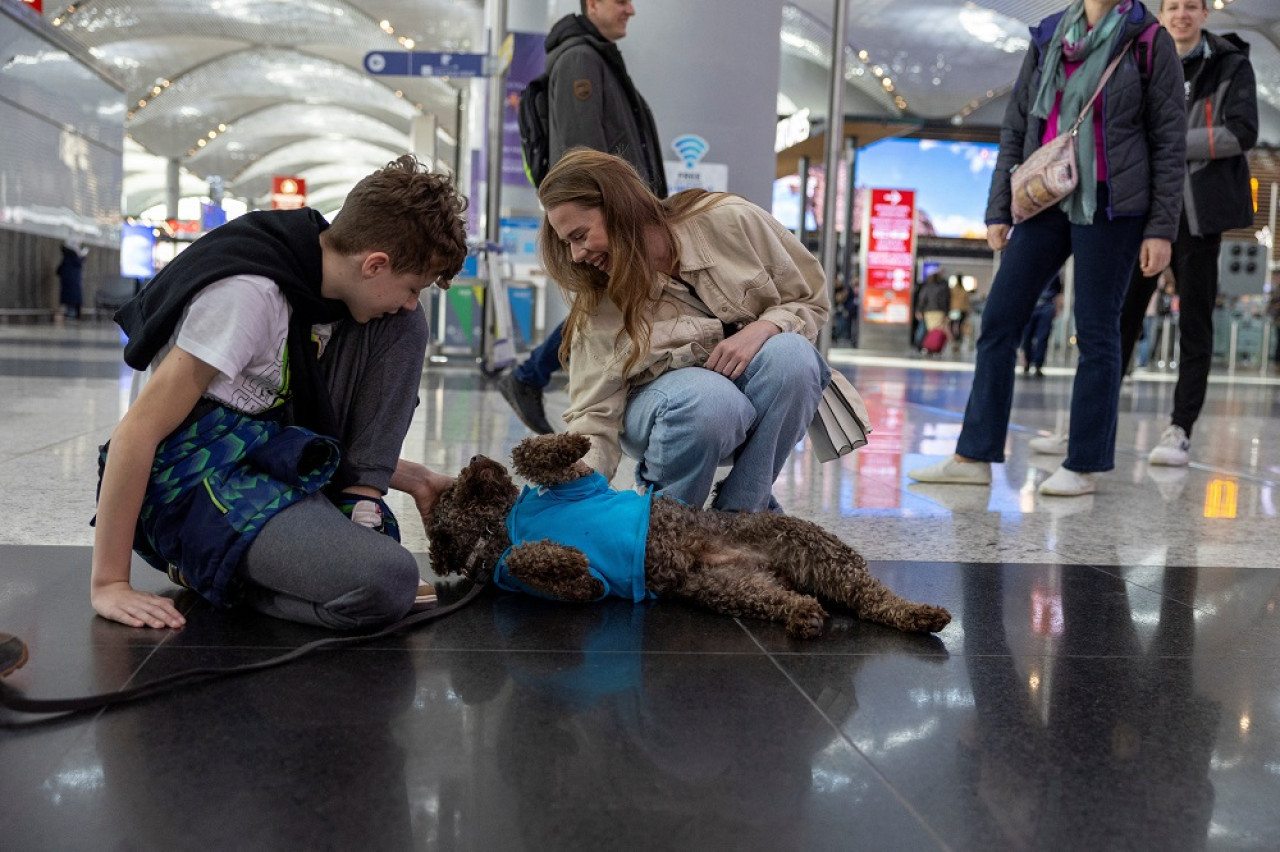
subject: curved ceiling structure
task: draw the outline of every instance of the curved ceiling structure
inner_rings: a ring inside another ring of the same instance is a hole
[[[84,46],[108,73],[125,85],[129,107],[125,126],[129,138],[152,156],[177,160],[185,171],[201,181],[220,176],[226,193],[255,201],[267,197],[272,173],[304,177],[313,204],[330,195],[339,202],[352,182],[408,149],[412,120],[429,114],[451,154],[458,135],[460,84],[444,78],[371,77],[363,68],[364,54],[376,50],[480,51],[484,40],[482,0],[377,0],[373,2],[294,0],[85,0],[62,8],[46,2],[43,17],[64,36]],[[127,214],[141,212],[135,205],[155,200],[153,190],[126,186]]]
[[[999,125],[1008,93],[1028,44],[1028,27],[1066,5],[1066,0],[845,0],[851,4],[847,32],[845,77],[853,97],[846,97],[846,114],[883,115],[936,124]],[[1251,60],[1256,72],[1264,142],[1280,145],[1280,4],[1274,0],[1205,0],[1212,7],[1207,27],[1216,32],[1236,32],[1251,44]],[[784,17],[782,70],[784,94],[799,107],[807,106],[816,114],[826,113],[826,93],[834,0],[792,0]],[[1159,8],[1159,0],[1149,0],[1148,7]]]
[[[362,57],[372,50],[484,51],[484,0],[155,0],[85,0],[63,8],[46,2],[43,17],[65,37],[83,46],[127,90],[127,135],[150,154],[176,161],[199,182],[221,176],[227,194],[260,201],[268,192],[272,173],[305,177],[311,199],[341,198],[353,175],[364,175],[408,147],[413,120],[424,115],[452,156],[458,144],[463,81],[426,77],[375,77],[365,72]],[[1064,5],[1063,0],[845,0],[851,3],[845,53],[846,113],[952,126],[999,124],[1004,99],[1027,45],[1027,26]],[[782,12],[780,102],[824,113],[834,0],[791,0]],[[1215,0],[1225,7],[1210,14],[1210,29],[1238,32],[1251,43],[1263,116],[1263,141],[1280,144],[1280,4],[1272,0]],[[126,189],[129,207],[155,197],[152,181]]]

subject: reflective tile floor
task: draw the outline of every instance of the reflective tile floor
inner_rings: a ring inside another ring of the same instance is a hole
[[[875,574],[903,595],[948,606],[955,619],[938,637],[910,636],[836,614],[820,640],[795,642],[774,625],[723,618],[674,602],[573,607],[495,594],[413,632],[96,714],[50,719],[0,711],[0,849],[299,849],[832,849],[1280,849],[1280,488],[1280,382],[1253,372],[1214,376],[1187,470],[1148,469],[1144,457],[1164,426],[1173,385],[1166,375],[1144,375],[1125,385],[1116,466],[1090,498],[1039,498],[1034,489],[1058,461],[1028,453],[1027,439],[1064,425],[1071,376],[1060,366],[1043,380],[1019,379],[1007,454],[992,488],[911,485],[904,471],[953,449],[971,376],[967,364],[833,353],[865,395],[876,427],[871,444],[838,464],[820,465],[800,446],[775,492],[789,512],[824,524],[866,555]],[[183,631],[139,632],[96,619],[87,599],[96,450],[130,400],[132,374],[121,370],[118,338],[106,323],[72,328],[0,325],[0,629],[26,639],[32,659],[6,683],[36,698],[118,689],[188,668],[256,661],[322,636],[321,631],[244,614],[213,612],[138,562],[138,584],[177,595],[190,620]],[[430,366],[405,455],[450,472],[476,452],[502,457],[526,433],[473,365]],[[427,563],[422,532],[411,528],[405,542]]]

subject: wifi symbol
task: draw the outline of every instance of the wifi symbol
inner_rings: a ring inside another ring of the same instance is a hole
[[[677,137],[672,144],[672,148],[683,161],[685,168],[693,169],[708,151],[709,143],[704,138],[691,134]]]

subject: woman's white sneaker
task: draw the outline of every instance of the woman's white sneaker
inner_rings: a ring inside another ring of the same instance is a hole
[[[1171,466],[1186,466],[1189,462],[1189,438],[1184,430],[1180,426],[1171,425],[1162,434],[1158,443],[1151,451],[1148,458],[1149,464]]]
[[[908,472],[908,476],[915,481],[944,484],[964,484],[987,485],[991,484],[991,475],[990,464],[986,462],[960,462],[952,456],[930,466],[915,469]]]
[[[1069,435],[1056,433],[1048,436],[1041,436],[1030,439],[1028,446],[1035,453],[1047,455],[1066,455],[1068,451]]]
[[[1080,496],[1096,492],[1095,474],[1089,473],[1080,473],[1060,467],[1050,477],[1040,484],[1038,491],[1041,495],[1056,496]]]

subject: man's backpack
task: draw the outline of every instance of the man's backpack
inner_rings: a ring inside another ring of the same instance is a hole
[[[521,95],[517,110],[517,117],[524,168],[527,178],[535,188],[539,186],[550,168],[549,152],[550,148],[548,103],[548,75],[544,73],[531,80]]]

